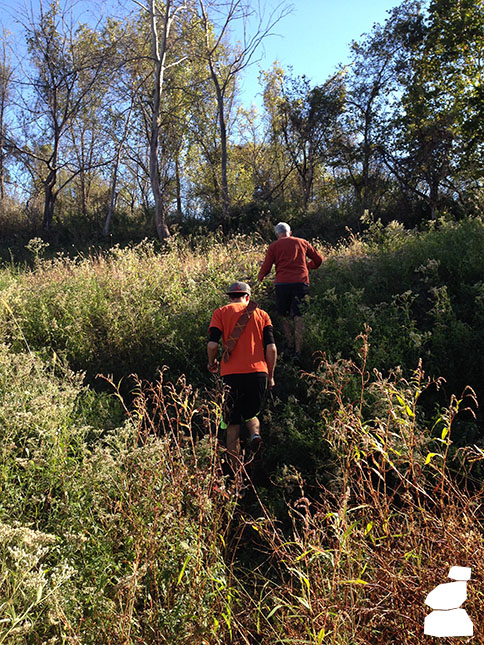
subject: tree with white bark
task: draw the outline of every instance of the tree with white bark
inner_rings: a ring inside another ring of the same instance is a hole
[[[281,3],[266,17],[260,5],[248,0],[199,0],[198,5],[205,38],[203,52],[216,93],[220,143],[220,166],[221,203],[223,218],[228,220],[230,208],[230,198],[228,180],[228,165],[227,98],[233,91],[237,80],[242,72],[253,62],[256,53],[265,38],[271,35],[275,26],[290,10],[286,3]],[[228,46],[228,38],[232,28],[238,28],[241,37],[234,49]]]

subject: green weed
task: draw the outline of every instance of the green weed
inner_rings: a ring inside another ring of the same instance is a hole
[[[235,279],[249,280],[254,287],[254,298],[272,313],[272,287],[255,281],[266,244],[247,237],[174,240],[161,251],[149,243],[87,257],[46,259],[34,243],[35,267],[22,272],[6,268],[0,275],[0,329],[7,343],[0,347],[0,643],[184,643],[235,644],[422,642],[425,595],[454,564],[473,566],[473,578],[482,578],[482,446],[474,428],[475,443],[460,431],[475,423],[475,395],[466,383],[482,389],[480,355],[483,315],[482,264],[483,224],[471,219],[418,234],[406,234],[394,225],[328,250],[326,264],[314,274],[306,317],[305,371],[281,363],[276,374],[277,391],[263,413],[264,475],[240,504],[229,493],[222,475],[217,437],[221,395],[205,371],[206,332],[212,309],[225,303],[224,288]],[[473,618],[482,615],[482,597],[471,585],[466,609]],[[90,388],[93,381],[114,393],[112,397]]]

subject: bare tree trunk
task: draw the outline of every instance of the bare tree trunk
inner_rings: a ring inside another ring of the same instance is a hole
[[[303,207],[305,212],[307,212],[308,207],[311,197],[313,181],[313,168],[312,161],[304,176],[303,181]]]
[[[182,209],[181,186],[181,173],[180,166],[179,149],[176,154],[175,163],[176,185],[176,193],[177,211],[180,223],[181,223],[183,215]]]
[[[110,200],[108,212],[105,221],[102,233],[103,237],[107,238],[110,234],[110,230],[112,218],[116,204],[117,194],[116,190],[117,186],[117,180],[121,151],[121,146],[118,151],[113,172],[110,195]]]
[[[360,193],[361,211],[363,213],[370,210],[369,201],[369,174],[370,162],[371,148],[369,136],[369,118],[366,112],[365,114],[365,126],[364,130],[363,153],[361,189]]]
[[[154,78],[152,102],[153,106],[149,147],[150,151],[149,162],[150,178],[155,207],[155,223],[158,236],[160,240],[166,239],[170,234],[165,219],[165,207],[161,192],[158,156],[159,145],[161,96],[163,87],[167,40],[172,20],[170,16],[171,0],[166,0],[163,22],[163,32],[160,43],[157,26],[157,9],[155,0],[150,0],[150,10],[152,45],[152,54],[154,62]]]
[[[47,176],[43,182],[44,190],[44,202],[43,225],[43,230],[48,233],[50,230],[53,222],[55,201],[59,192],[54,190],[57,182],[58,160],[58,149],[60,137],[60,129],[56,121],[54,124],[53,133],[54,140],[52,153],[47,164],[48,172]]]
[[[212,60],[209,60],[211,75],[216,91],[218,112],[220,131],[221,157],[221,186],[222,208],[223,219],[227,220],[229,216],[230,206],[227,173],[227,163],[228,159],[227,148],[227,132],[225,118],[225,104],[224,97],[219,84],[218,79],[212,64]]]
[[[80,173],[81,195],[81,209],[82,215],[85,221],[87,215],[87,202],[86,177],[84,167]]]
[[[7,105],[11,71],[7,63],[6,51],[4,41],[2,48],[2,57],[0,61],[0,199],[5,199],[5,155],[6,157],[5,144],[6,132],[5,117],[6,105]]]
[[[4,164],[5,150],[5,127],[4,123],[5,115],[5,99],[3,87],[0,90],[1,94],[0,95],[0,199],[4,200],[5,194],[5,168]]]
[[[0,199],[4,200],[5,196],[5,179],[4,156],[5,145],[4,126],[4,103],[2,99],[0,106]]]
[[[54,208],[56,197],[54,190],[57,174],[56,169],[52,167],[44,183],[44,202],[43,225],[43,230],[48,233],[51,229],[54,213]]]
[[[115,160],[111,185],[109,209],[104,224],[102,235],[106,238],[109,237],[112,218],[116,204],[117,196],[117,184],[118,172],[121,159],[122,151],[128,135],[130,122],[134,103],[134,97],[132,97],[130,108],[128,113],[122,138],[119,144]]]

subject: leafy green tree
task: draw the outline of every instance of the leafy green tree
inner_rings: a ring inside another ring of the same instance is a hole
[[[105,119],[106,105],[110,100],[113,74],[119,66],[118,47],[111,39],[107,30],[101,27],[92,29],[80,24],[76,30],[76,49],[83,58],[90,56],[94,58],[102,57],[102,65],[93,67],[88,66],[81,69],[77,81],[77,91],[87,96],[82,109],[74,112],[66,127],[66,143],[72,151],[72,156],[75,161],[76,174],[71,183],[70,189],[75,194],[76,210],[85,219],[93,209],[102,192],[106,201],[108,180],[102,175],[103,168],[111,164],[114,153],[110,139],[111,135],[107,128]]]
[[[191,93],[197,96],[190,110],[190,128],[187,142],[185,172],[187,181],[189,211],[198,215],[203,215],[217,211],[220,207],[222,200],[222,196],[220,172],[220,148],[216,122],[214,117],[216,113],[215,102],[211,88],[205,84],[198,86],[196,92]]]
[[[150,0],[146,7],[149,14],[151,37],[151,54],[153,63],[152,94],[150,103],[151,111],[149,146],[150,153],[149,158],[149,171],[155,207],[155,222],[159,238],[164,239],[170,235],[166,222],[166,205],[161,184],[159,156],[161,121],[161,100],[168,54],[170,32],[178,14],[187,9],[187,3],[168,0],[163,4]],[[179,64],[179,59],[170,64]]]
[[[131,93],[128,104],[125,109],[111,115],[112,123],[111,132],[113,144],[115,149],[114,154],[114,159],[112,167],[109,194],[109,205],[103,227],[103,236],[107,238],[110,234],[112,218],[116,207],[118,195],[118,182],[123,152],[128,138],[134,106],[135,97]]]
[[[480,183],[484,158],[484,87],[483,83],[484,61],[484,3],[471,0],[432,0],[429,7],[429,31],[427,40],[428,64],[433,80],[430,88],[437,93],[431,99],[435,97],[437,122],[444,122],[453,135],[455,152],[450,164],[451,176],[450,181],[451,189],[456,189],[458,193],[467,187],[471,189]],[[424,75],[428,72],[423,64]]]
[[[340,129],[339,122],[345,102],[345,89],[343,76],[338,73],[322,85],[313,87],[305,76],[286,80],[283,87],[283,96],[279,104],[280,127],[286,150],[297,173],[299,181],[303,208],[306,210],[310,201],[317,168],[322,165],[331,163]]]
[[[229,182],[234,205],[242,206],[253,200],[261,200],[264,196],[264,188],[267,184],[269,170],[268,166],[267,145],[261,136],[259,116],[256,106],[247,109],[240,106],[237,112],[237,136],[238,142],[232,146],[231,153],[232,162],[229,175]]]
[[[394,8],[383,25],[375,24],[370,32],[359,41],[351,43],[351,56],[349,65],[341,69],[345,76],[346,92],[345,110],[341,122],[341,133],[336,143],[335,167],[340,192],[344,192],[345,187],[351,187],[353,197],[350,204],[360,216],[384,209],[391,210],[396,190],[399,186],[402,194],[414,193],[415,183],[402,145],[401,125],[404,112],[401,101],[404,90],[408,84],[411,61],[424,35],[422,3],[414,0],[405,0],[402,4]]]
[[[161,240],[169,235],[167,217],[174,210],[180,219],[183,211],[184,192],[188,183],[185,168],[189,143],[188,131],[192,120],[192,113],[198,109],[199,86],[206,82],[206,69],[200,61],[202,31],[193,4],[187,1],[159,3],[153,1],[142,7],[144,12],[134,24],[131,56],[127,64],[134,84],[141,89],[134,107],[132,132],[127,141],[130,159],[130,171],[138,184],[145,207],[151,208],[150,201],[146,199],[145,174],[149,177],[157,231]],[[149,154],[147,159],[142,141],[147,141]],[[200,71],[203,67],[203,79]]]
[[[102,232],[106,237],[110,234],[112,218],[116,209],[134,217],[140,209],[152,214],[154,199],[150,177],[150,136],[152,125],[153,62],[151,56],[151,46],[149,16],[149,11],[145,8],[118,21],[109,21],[106,27],[111,41],[116,44],[119,63],[117,67],[117,83],[110,86],[109,93],[109,101],[104,112],[104,119],[112,152],[113,163],[110,169],[110,191],[109,204]],[[160,216],[162,220],[166,214],[163,210]],[[166,93],[162,92],[162,100]],[[160,138],[162,133],[160,126]]]
[[[205,37],[203,53],[215,90],[220,142],[220,182],[222,214],[225,220],[229,217],[230,203],[228,176],[228,154],[229,144],[227,128],[227,120],[237,87],[237,81],[240,75],[250,64],[263,40],[270,35],[274,27],[288,12],[287,7],[281,2],[270,14],[266,20],[259,4],[256,10],[250,0],[198,0],[202,25]],[[232,48],[228,39],[229,30],[239,23],[241,38]],[[256,28],[250,30],[250,20],[255,21]]]
[[[81,166],[69,143],[69,134],[74,126],[74,122],[89,108],[95,94],[94,89],[108,57],[106,50],[95,46],[95,33],[80,26],[75,28],[73,16],[68,7],[61,7],[58,2],[52,1],[46,8],[40,3],[38,16],[30,16],[30,20],[25,26],[31,70],[25,82],[26,89],[22,96],[23,104],[23,142],[19,137],[15,142],[17,153],[23,157],[30,171],[41,182],[44,195],[43,226],[45,231],[51,230],[56,200],[62,189],[86,168],[85,163],[93,164],[93,157],[83,159]]]
[[[482,135],[484,131],[484,112],[482,106],[482,72],[484,9],[482,3],[471,0],[433,0],[424,19],[420,19],[418,31],[412,30],[406,39],[409,55],[408,65],[402,76],[402,109],[395,122],[398,134],[396,147],[400,150],[400,160],[393,164],[399,179],[427,204],[431,218],[436,217],[448,201],[468,198],[479,184],[483,159]]]
[[[279,199],[283,201],[298,188],[293,185],[294,167],[285,145],[282,124],[283,113],[280,106],[284,99],[284,85],[286,73],[276,60],[270,70],[262,71],[259,77],[259,81],[263,89],[263,102],[264,110],[263,119],[264,141],[266,152],[266,170],[263,177],[259,179],[258,191],[262,198],[268,201]]]
[[[338,165],[354,192],[357,210],[361,216],[366,212],[376,213],[382,200],[389,188],[389,173],[382,160],[382,150],[386,149],[385,142],[389,138],[388,123],[391,112],[391,104],[396,98],[399,88],[397,69],[400,56],[401,44],[392,37],[393,27],[389,20],[384,26],[375,24],[372,31],[362,42],[352,42],[350,64],[344,69],[346,89],[346,98],[341,135],[337,143],[337,151]]]

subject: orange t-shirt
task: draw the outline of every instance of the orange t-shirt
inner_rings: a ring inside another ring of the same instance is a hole
[[[263,331],[265,327],[272,324],[269,315],[263,310],[256,308],[246,325],[228,361],[221,361],[221,375],[261,372],[268,373],[268,368],[265,359],[263,341]],[[221,331],[224,347],[228,339],[246,305],[245,303],[231,303],[217,309],[213,313],[209,327],[215,327]]]
[[[259,280],[262,280],[270,271],[273,264],[275,264],[276,270],[275,283],[300,283],[309,284],[309,270],[318,268],[321,264],[323,259],[310,243],[301,238],[290,236],[278,239],[269,245],[264,261],[259,272]],[[307,255],[310,259],[308,263],[306,259]]]

